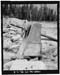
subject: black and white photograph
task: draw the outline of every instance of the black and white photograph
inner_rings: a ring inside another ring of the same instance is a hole
[[[12,73],[39,73],[43,71],[47,73],[56,73],[54,74],[58,73],[58,58],[59,54],[58,56],[59,51],[58,44],[59,43],[58,36],[59,25],[58,22],[59,22],[58,15],[59,17],[58,12],[58,2],[45,2],[44,4],[44,1],[40,2],[34,1],[36,2],[29,1],[31,2],[27,1],[24,2],[20,1],[16,2],[15,0],[14,2],[12,1],[8,2],[2,1],[1,6],[1,17],[2,15],[1,19],[2,37],[2,69],[3,73],[9,73],[7,72]]]

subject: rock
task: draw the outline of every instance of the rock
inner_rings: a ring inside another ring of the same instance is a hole
[[[5,32],[5,33],[9,31],[8,28],[3,28],[3,32]]]
[[[53,54],[53,56],[57,56],[57,50],[56,48]]]
[[[24,56],[23,54],[24,54],[26,46],[26,43],[24,42],[23,41],[19,47],[19,50],[16,55],[17,58],[20,58]]]
[[[33,61],[21,60],[18,60],[14,61],[14,62],[11,67],[10,70],[46,70],[47,69],[45,64],[41,61]]]
[[[15,41],[18,40],[20,40],[18,39],[22,40],[24,39],[20,36],[22,35],[17,35],[19,34],[15,35],[11,38]]]
[[[41,35],[40,37],[41,31],[41,25],[38,23],[37,23],[33,25],[32,24],[28,37],[26,37],[25,42],[26,46],[24,50],[25,50],[24,53],[25,55],[32,56],[39,56],[41,49],[41,45],[40,47],[41,43]]]
[[[40,56],[40,44],[26,44],[26,42],[22,42],[22,43],[19,48],[19,52],[18,50],[16,57],[17,55],[17,58],[21,58],[21,56]]]
[[[3,27],[6,28],[10,23],[10,18],[4,18],[3,16]]]
[[[32,61],[28,63],[31,65],[31,67],[30,65],[31,70],[47,70],[47,68],[45,64],[41,61]],[[31,63],[32,64],[30,64],[30,63]],[[28,68],[29,68],[29,67],[28,66]]]
[[[4,51],[3,52],[3,59],[7,60],[6,59],[12,60],[11,59],[11,58],[15,58],[16,54],[15,56],[15,53]]]
[[[14,62],[11,67],[10,70],[24,70],[26,67],[27,65],[28,67],[27,60],[17,60],[15,61]]]
[[[40,49],[40,44],[28,44],[27,47],[24,52],[24,56],[40,56],[40,51],[41,47]]]
[[[11,44],[13,45],[9,48],[11,49],[19,47],[18,43],[17,45],[15,44]]]
[[[6,38],[4,39],[3,40],[3,48],[9,48],[10,47],[12,43],[11,43],[10,39]]]
[[[11,67],[14,61],[10,61],[10,62],[4,64],[4,68],[2,69],[6,70],[10,70]]]
[[[41,25],[36,23],[37,24],[32,25],[29,33],[28,37],[25,39],[27,43],[38,43],[36,44],[41,43]]]

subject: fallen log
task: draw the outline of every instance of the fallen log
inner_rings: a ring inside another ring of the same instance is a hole
[[[18,28],[22,28],[20,29],[25,30],[25,28],[23,28],[23,27],[12,24],[9,24]]]
[[[40,39],[43,40],[50,40],[58,42],[58,39],[51,37],[47,35],[42,34],[40,35],[46,37],[46,39]]]

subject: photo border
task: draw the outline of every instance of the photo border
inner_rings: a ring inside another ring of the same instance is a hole
[[[1,54],[2,60],[2,74],[59,74],[59,1],[1,1],[1,47],[2,47],[1,52],[2,56]],[[2,4],[57,4],[57,33],[58,41],[57,39],[58,45],[58,70],[14,70],[8,71],[10,70],[6,71],[3,71],[3,20],[2,19],[3,15],[2,17],[3,13],[2,8]]]

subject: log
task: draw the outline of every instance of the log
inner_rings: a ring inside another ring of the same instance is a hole
[[[45,37],[49,39],[44,39],[45,40],[50,40],[58,42],[58,39],[52,37],[47,35],[42,34],[40,35]],[[42,39],[42,40],[43,40],[43,39]]]
[[[23,28],[23,27],[12,24],[9,24],[18,28],[22,28],[20,29],[25,30],[25,28]]]

